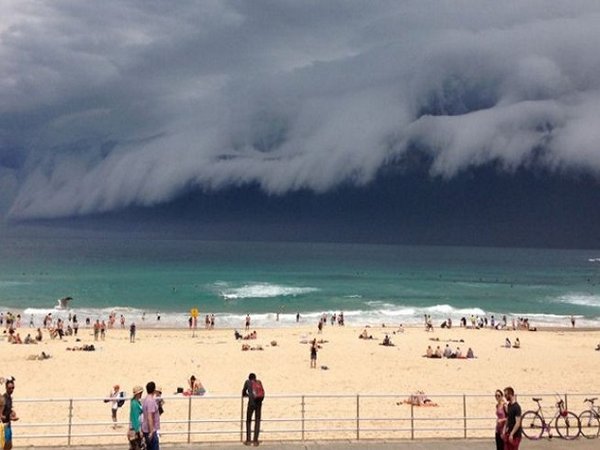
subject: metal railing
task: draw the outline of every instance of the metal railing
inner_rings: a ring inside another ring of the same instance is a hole
[[[283,441],[323,440],[404,439],[437,438],[474,438],[491,436],[495,427],[495,404],[490,394],[431,394],[427,396],[436,406],[417,406],[403,402],[411,394],[276,394],[265,397],[261,427],[261,439]],[[15,399],[15,408],[22,420],[13,423],[16,447],[43,443],[47,445],[74,445],[123,443],[128,428],[129,401],[118,411],[121,418],[115,430],[110,415],[110,404],[104,403],[104,398],[69,398],[65,399]],[[233,395],[210,395],[202,397],[165,396],[165,412],[161,417],[161,441],[167,443],[182,443],[243,441],[245,437],[245,400]],[[519,398],[523,411],[527,410],[532,396],[547,398],[545,409],[554,407],[554,394],[537,394],[521,394]],[[600,395],[599,394],[560,394],[568,406],[583,409],[583,398]],[[65,420],[33,423],[29,417],[65,418]]]

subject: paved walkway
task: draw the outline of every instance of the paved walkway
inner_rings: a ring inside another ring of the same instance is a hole
[[[369,450],[490,450],[496,447],[493,440],[460,440],[451,440],[377,441],[324,441],[295,443],[271,441],[262,443],[259,448],[285,450],[342,450],[349,449],[360,450],[364,449]],[[569,442],[559,439],[549,440],[545,439],[540,441],[522,441],[521,450],[597,450],[600,446],[600,439],[593,440],[581,439]],[[161,445],[161,449],[168,450],[190,450],[194,449],[221,450],[239,450],[252,447],[246,447],[239,443],[221,444],[196,444],[187,445]],[[23,448],[33,448],[37,450],[55,450],[59,449],[82,450],[91,450],[97,448],[104,450],[123,450],[127,446],[102,446],[36,447],[19,447]]]

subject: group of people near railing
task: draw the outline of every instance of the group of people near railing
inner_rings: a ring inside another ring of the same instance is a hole
[[[131,390],[133,395],[130,401],[130,409],[129,424],[127,436],[130,444],[130,450],[159,450],[160,442],[160,417],[164,411],[164,401],[162,397],[162,388],[156,386],[155,382],[151,381],[146,384],[146,396],[142,401],[143,387],[138,385]],[[262,404],[265,392],[261,382],[254,373],[250,373],[242,388],[242,397],[248,397],[246,420],[246,440],[243,444],[258,446],[260,442],[259,440]],[[193,375],[189,378],[189,389],[177,388],[177,393],[189,396],[201,396],[205,394],[206,390],[200,381]],[[119,386],[115,385],[112,392],[107,400],[111,402],[112,417],[116,428],[116,412],[123,397],[119,391]],[[253,435],[251,431],[253,418],[255,423]]]

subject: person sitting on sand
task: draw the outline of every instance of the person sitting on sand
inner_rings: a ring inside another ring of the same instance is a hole
[[[386,334],[381,345],[386,346],[394,346],[394,345],[389,337],[389,336],[390,335]]]
[[[456,354],[455,352],[455,357],[458,359],[463,359],[466,357],[463,354],[461,349],[459,348],[461,347],[457,347]]]
[[[37,342],[41,342],[43,338],[42,333],[40,328],[37,328],[37,333],[35,338]]]
[[[433,350],[431,346],[428,346],[426,352],[426,357],[428,358],[432,358],[433,356]]]
[[[244,338],[243,337],[242,334],[237,331],[239,330],[234,330],[234,335],[236,340],[240,340]]]
[[[188,395],[195,395],[200,396],[205,395],[206,391],[201,382],[193,375],[192,375],[188,381],[190,388],[190,389],[183,394]]]
[[[595,349],[596,351],[600,351],[600,342],[596,347]]]
[[[516,338],[514,344],[513,343],[513,348],[519,349],[520,347],[520,342],[519,338]]]
[[[442,357],[442,351],[439,345],[436,348],[436,349],[433,356],[434,358],[438,358],[441,359]]]
[[[449,345],[450,344],[446,344],[446,346],[444,350],[443,355],[446,358],[450,358],[452,354],[452,351]]]
[[[31,334],[27,334],[27,335],[24,341],[25,344],[37,344],[37,343],[31,336]]]
[[[471,359],[475,358],[474,353],[471,347],[469,347],[467,351],[466,357],[467,359]]]
[[[242,338],[245,340],[249,340],[256,339],[257,337],[257,332],[255,331],[253,331],[247,335]]]
[[[505,343],[504,347],[506,348],[510,348],[512,347],[510,339],[508,337],[505,339]]]
[[[361,334],[359,335],[359,339],[373,339],[373,337],[372,335],[368,335],[366,328],[365,328]]]

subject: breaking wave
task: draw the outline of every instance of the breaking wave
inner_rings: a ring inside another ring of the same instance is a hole
[[[581,306],[593,307],[600,308],[600,296],[591,294],[566,294],[555,299],[556,302],[560,303],[576,305]]]
[[[297,296],[318,291],[319,289],[312,287],[296,287],[281,285],[266,283],[253,283],[238,287],[225,287],[220,286],[219,294],[226,300],[258,298],[270,298],[290,296]]]

